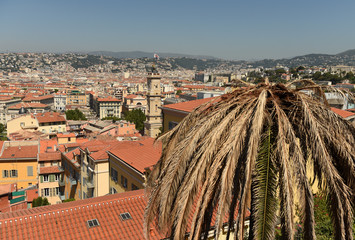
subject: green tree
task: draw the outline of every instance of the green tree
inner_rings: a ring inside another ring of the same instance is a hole
[[[66,199],[62,201],[64,202],[68,202],[75,201],[75,198],[69,198],[71,199]]]
[[[87,119],[83,113],[78,109],[74,109],[76,110],[68,110],[65,112],[66,116],[66,119],[69,120],[87,120]]]
[[[33,208],[43,206],[50,205],[50,203],[49,203],[47,198],[46,197],[42,198],[43,197],[39,197],[35,199],[33,199],[32,206]]]
[[[176,91],[176,95],[180,95],[182,93],[182,89],[181,91],[180,89]]]
[[[0,134],[4,132],[5,131],[5,127],[1,122],[0,124]]]
[[[157,222],[159,228],[171,232],[171,239],[183,239],[187,229],[187,224],[191,222],[190,239],[207,239],[213,217],[214,229],[217,238],[224,227],[228,227],[227,236],[233,230],[237,239],[243,239],[245,229],[244,222],[250,205],[250,239],[274,239],[277,220],[280,219],[282,239],[293,239],[297,228],[294,215],[296,196],[300,197],[300,214],[302,218],[302,232],[305,239],[316,239],[313,195],[307,172],[307,164],[314,166],[314,178],[324,186],[331,206],[331,213],[335,239],[352,239],[352,227],[353,215],[352,206],[353,192],[348,189],[355,189],[355,126],[331,111],[327,105],[322,92],[323,86],[319,86],[309,80],[297,81],[300,85],[298,89],[291,88],[291,84],[261,84],[238,90],[210,101],[189,114],[175,128],[159,137],[163,144],[162,156],[148,177],[146,190],[149,194],[144,226],[148,236],[151,223]],[[314,91],[314,95],[307,95],[301,91],[306,88]],[[224,226],[226,215],[228,223]]]
[[[133,109],[133,110],[127,112],[125,115],[124,119],[135,124],[136,129],[141,132],[144,130],[144,121],[146,120],[146,116],[145,115],[141,109]]]
[[[100,119],[103,120],[112,120],[114,122],[122,120],[123,119],[115,116],[109,116],[111,117],[107,117]]]

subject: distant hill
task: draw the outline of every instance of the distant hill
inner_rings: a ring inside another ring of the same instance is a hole
[[[348,50],[341,53],[338,53],[337,56],[355,56],[355,49],[351,49],[353,50]]]
[[[344,65],[355,66],[355,49],[351,50],[348,50],[338,54],[333,55],[331,54],[310,54],[298,56],[292,58],[276,59],[266,59],[257,61],[249,62],[249,64],[256,67],[260,66],[267,67],[274,67],[278,65],[290,67],[295,67],[303,65],[306,66],[324,66],[339,65]]]
[[[91,52],[86,53],[92,55],[107,56],[112,57],[120,59],[127,58],[153,58],[154,54],[153,52],[133,51],[114,52],[108,51],[95,51]],[[175,53],[161,53],[159,52],[155,54],[158,54],[160,58],[179,58],[186,57],[184,58],[204,59],[216,59],[218,58],[212,56],[198,55],[179,54]]]

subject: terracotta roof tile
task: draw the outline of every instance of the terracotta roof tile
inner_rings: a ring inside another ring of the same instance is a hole
[[[23,106],[26,110],[26,108],[44,108],[48,107],[48,105],[40,103],[20,103],[7,107],[10,109],[21,109]]]
[[[0,158],[1,159],[6,159],[25,158],[32,158],[37,159],[38,147],[39,146],[35,145],[33,146],[24,146],[8,147],[4,148],[4,150]]]
[[[61,159],[61,153],[59,152],[49,152],[47,153],[39,153],[39,161],[60,161]]]
[[[355,116],[355,113],[353,112],[343,110],[332,107],[331,106],[331,110],[337,114],[344,118],[349,118],[347,117]]]
[[[181,111],[188,113],[192,112],[195,109],[201,105],[215,99],[215,97],[213,98],[208,98],[195,100],[184,102],[177,103],[173,104],[170,104],[162,106],[163,109],[169,109]]]
[[[132,146],[128,148],[124,148],[120,149],[116,148],[112,148],[109,152],[113,155],[117,157],[128,164],[142,173],[144,172],[146,168],[156,164],[159,159],[161,155],[162,147],[161,143],[154,144],[154,138],[149,138],[138,142],[138,145]]]
[[[143,218],[146,201],[144,195],[144,190],[138,190],[124,193],[109,195],[101,197],[75,201],[72,202],[29,209],[4,214],[0,215],[0,239],[12,239],[16,238],[23,239],[59,239],[63,238],[82,239],[143,239]],[[152,233],[150,239],[162,239],[166,236],[161,235],[155,228],[150,229]],[[88,228],[87,220],[97,219],[99,226]],[[119,214],[129,212],[133,219],[122,221]]]
[[[52,166],[48,167],[40,167],[40,169],[38,170],[40,170],[39,174],[45,174],[56,173],[60,173],[63,171],[58,167],[60,166]]]
[[[36,115],[36,117],[39,123],[57,122],[65,122],[66,120],[63,115],[59,115],[61,114],[57,112],[48,112],[44,113],[40,113]]]

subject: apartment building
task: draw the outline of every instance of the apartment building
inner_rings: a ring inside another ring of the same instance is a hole
[[[7,134],[8,136],[13,133],[22,130],[32,130],[32,131],[36,130],[41,132],[47,134],[54,136],[58,133],[66,131],[66,120],[64,116],[59,113],[55,112],[45,112],[47,113],[31,114],[22,115],[17,118],[8,121],[7,126]]]
[[[63,168],[60,166],[61,162],[61,153],[56,151],[52,151],[48,152],[38,153],[38,173],[39,177],[38,186],[38,190],[39,196],[48,198],[49,203],[54,204],[61,203],[61,198],[59,184],[61,173],[63,172]]]
[[[161,144],[154,144],[154,138],[147,138],[147,139],[137,142],[139,144],[133,144],[124,148],[113,148],[107,151],[109,156],[109,160],[110,178],[109,183],[110,189],[110,193],[117,193],[140,189],[144,188],[146,179],[146,175],[150,173],[150,169],[158,161],[161,155]]]
[[[28,187],[33,185],[37,185],[38,180],[37,165],[38,141],[8,141],[2,142],[1,140],[0,145],[1,149],[0,156],[0,167],[1,171],[0,180],[0,184],[6,184],[17,183],[17,189],[24,189]]]

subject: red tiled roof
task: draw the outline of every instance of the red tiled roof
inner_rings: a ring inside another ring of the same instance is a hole
[[[57,136],[59,138],[74,137],[76,137],[75,133],[58,133]]]
[[[60,161],[61,159],[61,153],[59,152],[47,152],[45,153],[39,153],[39,161]]]
[[[355,113],[353,112],[343,110],[332,107],[331,106],[331,110],[337,114],[344,118],[349,118],[347,117],[355,116]]]
[[[63,115],[59,115],[61,114],[57,112],[48,112],[44,113],[41,113],[36,115],[36,117],[39,123],[57,122],[64,122],[66,121]]]
[[[144,195],[144,190],[138,190],[129,192],[82,200],[30,209],[7,213],[0,215],[0,239],[42,239],[46,238],[55,239],[133,239],[144,239],[143,232],[143,219],[146,202]],[[154,227],[151,230],[151,240],[162,239],[166,236],[161,235]],[[123,221],[119,214],[129,212],[133,219]],[[99,226],[89,228],[87,220],[97,219]]]
[[[195,109],[201,105],[215,99],[215,97],[211,98],[208,98],[195,100],[184,102],[177,103],[173,104],[170,104],[162,106],[163,109],[171,109],[181,111],[188,113],[192,112]]]
[[[41,153],[48,152],[55,152],[56,148],[56,145],[58,145],[58,143],[56,139],[44,139],[46,140],[41,140],[40,143],[40,151]]]
[[[108,98],[98,98],[97,101],[102,102],[120,102],[121,100],[114,98],[110,97],[106,97]]]
[[[22,107],[27,108],[44,108],[48,107],[48,105],[40,103],[18,103],[18,104],[10,106],[9,105],[9,109],[21,109]]]
[[[129,95],[128,95],[124,98],[128,99],[132,99],[138,97],[138,95],[131,94]]]
[[[61,170],[60,170],[58,166],[50,166],[48,167],[40,167],[40,171],[39,174],[45,174],[56,173],[60,173],[63,171]]]
[[[1,159],[6,159],[25,158],[32,158],[37,159],[38,147],[39,146],[35,145],[33,146],[24,146],[18,147],[20,146],[10,147],[6,147],[3,152],[0,158]]]
[[[160,142],[154,145],[154,138],[147,138],[146,140],[140,141],[139,140],[138,145],[132,146],[128,148],[118,149],[120,148],[112,148],[109,152],[113,155],[117,157],[128,164],[142,173],[145,171],[145,168],[155,165],[159,159],[161,155],[162,150],[162,146]]]

